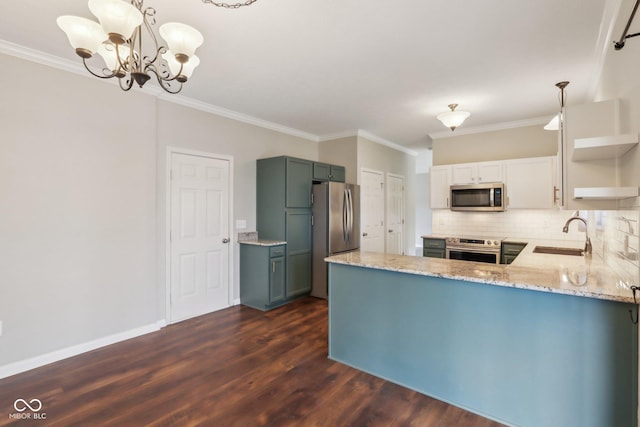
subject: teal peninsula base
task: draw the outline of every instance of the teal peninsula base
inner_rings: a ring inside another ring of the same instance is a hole
[[[638,331],[629,318],[630,303],[499,286],[452,279],[376,269],[329,262],[329,357],[335,360],[503,423],[516,426],[573,427],[636,426],[638,397]]]

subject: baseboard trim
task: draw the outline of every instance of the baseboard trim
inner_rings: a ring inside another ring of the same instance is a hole
[[[109,345],[157,331],[166,325],[166,321],[162,320],[155,323],[111,335],[84,343],[72,346],[49,353],[1,366],[0,367],[0,379],[4,378],[74,356],[103,347]]]

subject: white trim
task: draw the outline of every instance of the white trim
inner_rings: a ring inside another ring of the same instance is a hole
[[[160,330],[163,321],[158,322],[126,331],[106,336],[101,338],[48,353],[31,358],[1,366],[0,367],[0,379],[33,369],[90,351],[109,345],[113,344]]]
[[[238,112],[214,105],[206,103],[180,95],[172,95],[165,93],[160,93],[158,96],[159,99],[209,113],[234,120],[245,123],[286,134],[298,137],[313,142],[318,142],[318,136],[313,134],[254,117]]]
[[[316,141],[321,142],[350,137],[363,137],[375,143],[386,146],[413,156],[417,156],[418,152],[380,137],[362,129],[355,130],[349,130],[328,134],[318,136]]]
[[[456,128],[455,133],[449,130],[428,134],[433,139],[440,139],[472,134],[510,129],[529,126],[541,125],[545,125],[554,117],[552,115],[516,121],[499,123],[490,125],[471,127]]]
[[[406,211],[405,207],[406,197],[405,184],[406,180],[404,175],[395,174],[395,173],[386,172],[384,177],[385,187],[385,230],[387,229],[388,221],[388,217],[389,205],[388,201],[390,192],[389,177],[400,179],[402,182],[402,191],[401,212],[402,222],[401,247],[402,255],[406,255],[405,246],[404,248],[406,230],[405,217]],[[387,234],[385,232],[385,253],[388,253],[388,249],[387,246],[388,242],[386,238]]]
[[[137,87],[135,89],[162,100],[185,106],[252,125],[294,136],[314,142],[318,142],[317,135],[288,127],[214,105],[206,103],[180,95],[169,95],[157,85],[151,81],[141,89]],[[90,77],[94,80],[118,86],[117,79],[96,79],[86,71],[81,62],[66,59],[0,39],[0,52],[12,56],[86,77]]]
[[[233,231],[234,181],[234,156],[217,154],[213,153],[171,146],[167,146],[165,178],[166,182],[165,193],[165,268],[165,315],[168,322],[173,324],[175,321],[171,315],[171,307],[170,303],[171,295],[171,243],[170,239],[171,227],[171,167],[172,163],[171,158],[172,154],[180,154],[229,161],[229,206],[228,210],[229,232],[229,239],[231,244]],[[235,252],[232,245],[230,244],[228,264],[228,306],[236,305],[234,297],[234,256]]]

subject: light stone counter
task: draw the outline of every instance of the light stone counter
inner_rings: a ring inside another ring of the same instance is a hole
[[[265,240],[243,240],[237,242],[240,244],[252,245],[259,246],[273,246],[284,245],[288,242],[284,241],[266,240]]]
[[[369,268],[482,283],[492,285],[579,296],[630,303],[634,302],[630,285],[626,283],[595,254],[582,257],[533,253],[533,248],[538,245],[549,246],[583,248],[584,242],[547,241],[528,239],[513,239],[509,241],[529,243],[511,265],[492,264],[453,260],[364,252],[353,252],[332,256],[325,259],[327,262],[351,265]]]

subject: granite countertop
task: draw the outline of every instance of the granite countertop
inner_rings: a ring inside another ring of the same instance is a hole
[[[286,245],[287,241],[265,240],[242,240],[237,242],[240,244],[252,245],[261,246],[273,246]]]
[[[524,239],[510,239],[506,241],[529,243],[511,265],[479,263],[474,262],[367,252],[353,252],[332,256],[324,259],[328,262],[359,266],[369,268],[482,283],[493,285],[609,300],[630,303],[634,303],[630,284],[625,282],[595,254],[588,256],[576,256],[533,253],[533,247],[542,245],[546,246],[583,248],[585,242],[577,242]]]

